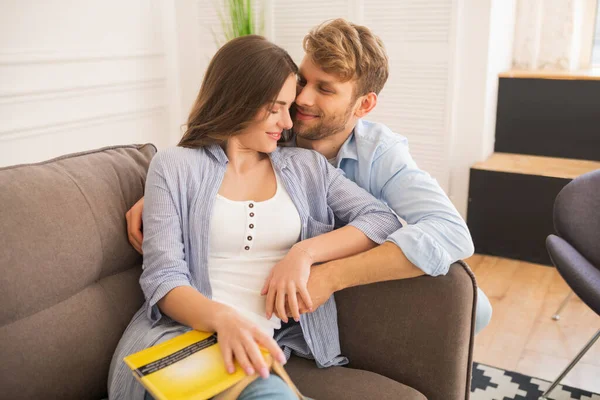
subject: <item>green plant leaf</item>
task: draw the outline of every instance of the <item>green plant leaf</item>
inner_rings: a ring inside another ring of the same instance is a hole
[[[253,0],[222,0],[215,4],[225,40],[228,41],[234,38],[247,35],[262,33],[264,26],[264,16],[262,6],[260,12],[260,28],[257,30],[253,5]],[[215,41],[219,48],[222,44],[215,36]]]

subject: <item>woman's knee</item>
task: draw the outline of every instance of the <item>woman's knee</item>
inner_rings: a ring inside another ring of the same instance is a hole
[[[266,379],[259,378],[254,381],[242,392],[238,398],[238,400],[268,400],[272,399],[291,400],[297,400],[297,397],[290,387],[280,378],[277,376],[272,374]]]
[[[490,302],[487,296],[478,287],[477,300],[476,310],[475,327],[475,334],[477,334],[487,326],[491,320],[492,316],[492,307]]]

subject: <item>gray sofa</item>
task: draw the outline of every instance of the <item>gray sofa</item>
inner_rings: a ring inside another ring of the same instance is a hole
[[[106,397],[106,385],[109,363],[120,336],[144,299],[138,283],[143,258],[128,244],[124,214],[143,194],[147,166],[156,150],[151,144],[113,147],[69,155],[38,164],[12,166],[0,169],[0,303],[0,397],[10,399],[101,399]],[[293,357],[286,367],[305,395],[320,399],[467,399],[469,395],[475,296],[475,280],[465,263],[455,263],[447,276],[387,282],[349,289],[336,294],[343,353],[351,359],[349,367],[320,370],[311,362]]]

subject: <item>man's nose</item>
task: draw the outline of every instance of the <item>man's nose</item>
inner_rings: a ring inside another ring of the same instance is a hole
[[[309,107],[313,105],[314,103],[314,96],[311,90],[305,86],[305,87],[298,86],[297,91],[296,104]]]

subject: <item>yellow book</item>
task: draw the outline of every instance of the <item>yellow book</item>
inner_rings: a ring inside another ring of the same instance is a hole
[[[125,363],[129,366],[136,378],[156,400],[199,400],[208,399],[227,389],[243,379],[247,375],[236,362],[236,371],[232,374],[227,373],[216,334],[192,330],[167,341],[128,356],[124,358]],[[265,357],[269,353],[265,350],[261,349]]]

